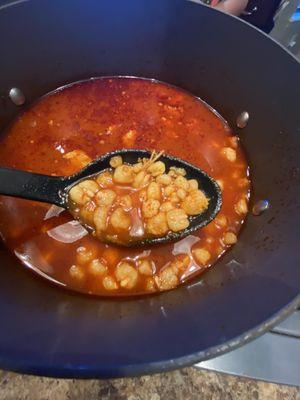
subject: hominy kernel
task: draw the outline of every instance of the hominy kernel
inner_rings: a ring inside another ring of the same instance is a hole
[[[241,215],[244,214],[246,214],[248,212],[248,208],[247,203],[245,199],[240,199],[234,207],[236,212]]]
[[[113,179],[112,175],[109,171],[105,171],[97,176],[96,179],[97,182],[100,187],[105,188],[112,185],[113,181]]]
[[[177,189],[172,185],[168,185],[170,186],[166,186],[164,189],[164,196],[168,197]]]
[[[180,255],[172,262],[170,266],[172,267],[174,272],[178,275],[179,271],[183,271],[188,267],[189,267],[191,261],[190,256],[186,254],[187,255]]]
[[[156,289],[156,287],[155,282],[153,278],[147,278],[146,281],[145,290],[150,292],[154,292]]]
[[[153,275],[153,271],[152,264],[149,260],[143,259],[144,260],[139,260],[137,264],[138,264],[138,270],[142,275],[146,275],[151,276]]]
[[[140,170],[142,171],[138,172],[136,176],[134,178],[132,187],[133,186],[135,188],[139,188],[143,187],[145,180],[146,175],[147,175],[145,171],[144,170]]]
[[[99,187],[96,181],[92,180],[84,180],[78,184],[79,187],[91,197],[99,190]]]
[[[165,267],[156,277],[155,275],[154,279],[160,291],[169,290],[176,287],[179,283],[179,281],[178,277],[174,271],[175,270],[171,267]]]
[[[103,262],[102,263],[99,259],[95,259],[91,261],[88,267],[88,270],[91,274],[96,275],[102,275],[106,273],[107,272],[107,268]]]
[[[180,188],[185,190],[186,191],[187,191],[189,187],[189,183],[188,183],[187,179],[182,176],[178,176],[175,180],[174,183],[177,188]]]
[[[200,249],[194,249],[192,252],[193,255],[196,260],[199,264],[203,265],[207,264],[211,257],[211,255],[209,251],[207,249],[203,248],[198,248]]]
[[[94,216],[94,224],[96,228],[97,231],[105,231],[107,227],[108,209],[108,207],[100,206],[95,209]]]
[[[189,191],[197,190],[199,186],[198,183],[198,181],[194,179],[190,179],[192,180],[188,180],[189,187],[188,188]]]
[[[162,212],[159,212],[158,214],[151,218],[147,221],[146,228],[147,232],[153,235],[159,235],[159,236],[167,233],[168,231],[168,226],[166,218],[166,214]]]
[[[203,192],[198,190],[194,190],[196,191],[189,192],[188,196],[184,199],[182,203],[182,207],[187,214],[190,215],[195,215],[199,214],[205,210],[208,206],[209,201]]]
[[[89,262],[94,258],[95,254],[95,252],[90,249],[88,249],[84,247],[81,247],[77,248],[77,253],[76,258],[78,263],[81,264],[85,264]]]
[[[128,230],[131,224],[131,219],[128,213],[125,211],[120,207],[118,207],[118,208],[114,210],[110,218],[110,222],[113,227],[118,230]]]
[[[116,183],[125,184],[129,184],[133,182],[134,178],[135,175],[132,167],[128,165],[123,165],[119,166],[114,170],[113,179]]]
[[[90,201],[84,205],[80,210],[79,214],[81,219],[84,221],[86,221],[88,223],[93,224],[94,216],[94,212],[96,208],[96,204],[92,201]]]
[[[163,174],[156,177],[156,182],[162,185],[165,185],[166,186],[171,184],[172,183],[172,179],[169,175],[165,174]]]
[[[122,165],[123,161],[121,156],[115,156],[110,159],[110,166],[113,168],[115,168]]]
[[[165,165],[162,161],[157,161],[150,165],[147,170],[153,177],[157,177],[159,175],[164,174],[165,170],[166,170]]]
[[[176,172],[170,169],[168,173],[168,177],[169,176],[173,179],[175,179],[177,176]]]
[[[158,214],[160,206],[160,202],[157,200],[153,199],[149,199],[145,201],[142,206],[142,211],[143,215],[145,218],[149,218],[153,217]]]
[[[228,233],[225,233],[223,240],[226,245],[232,245],[236,243],[237,241],[237,237],[234,233],[230,232],[226,232]]]
[[[138,279],[138,273],[134,267],[128,263],[126,262],[122,262],[116,267],[115,274],[116,278],[118,282],[119,282],[121,287],[128,289],[132,289],[136,284]]]
[[[218,226],[216,227],[222,228],[226,227],[228,222],[227,219],[228,218],[224,215],[217,215],[214,221],[214,223]]]
[[[236,150],[235,150],[230,147],[226,147],[222,149],[222,153],[228,160],[232,162],[236,161]]]
[[[178,176],[185,176],[186,174],[186,170],[182,168],[175,167],[171,167],[170,170],[171,170]]]
[[[83,280],[83,279],[85,275],[83,269],[75,265],[72,265],[69,270],[69,273],[71,277],[75,279],[80,281]]]
[[[84,190],[77,185],[75,186],[74,186],[70,189],[69,194],[71,201],[79,205],[83,205],[87,203],[90,199],[90,197],[83,191]]]
[[[151,182],[148,186],[147,191],[147,195],[148,199],[153,199],[160,200],[161,196],[161,190],[160,185],[156,182]]]
[[[105,289],[108,290],[114,290],[118,289],[118,287],[117,283],[114,278],[110,276],[105,276],[107,277],[104,277],[102,282]]]
[[[189,222],[187,214],[181,209],[175,209],[167,212],[167,222],[169,227],[173,232],[177,232],[185,229],[189,226]]]
[[[95,197],[96,197],[96,201],[99,206],[108,206],[112,205],[116,197],[116,194],[113,190],[109,189],[102,189],[98,191]]]
[[[83,168],[89,164],[92,160],[84,151],[80,150],[74,150],[63,155],[63,158],[69,160],[74,167],[78,170],[82,169]]]

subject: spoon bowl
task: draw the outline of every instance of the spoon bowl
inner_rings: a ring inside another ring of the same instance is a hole
[[[7,168],[0,168],[0,194],[44,202],[54,204],[69,210],[68,197],[70,189],[81,181],[107,170],[111,169],[110,163],[110,159],[115,156],[121,156],[124,163],[129,164],[137,163],[140,158],[150,158],[151,152],[146,150],[128,149],[123,149],[108,153],[93,161],[77,173],[65,177],[37,174],[25,171]],[[153,237],[137,239],[120,244],[125,247],[144,246],[169,242],[179,240],[187,236],[193,232],[205,226],[215,218],[221,207],[222,203],[222,197],[220,188],[216,181],[203,171],[191,164],[178,158],[163,154],[160,159],[166,165],[166,172],[172,167],[185,168],[187,179],[194,179],[198,181],[199,186],[209,200],[209,204],[206,210],[200,214],[189,217],[190,225],[185,229],[178,232],[171,232],[161,237]]]

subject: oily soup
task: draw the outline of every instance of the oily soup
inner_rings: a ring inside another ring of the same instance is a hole
[[[210,224],[178,242],[140,248],[126,248],[104,243],[89,233],[66,211],[55,206],[31,201],[1,196],[0,203],[0,231],[5,243],[25,265],[55,282],[81,292],[108,296],[150,293],[171,289],[199,274],[215,263],[220,256],[237,241],[237,235],[248,211],[249,189],[248,168],[244,153],[237,137],[233,136],[229,126],[197,98],[172,86],[149,80],[133,78],[100,78],[74,84],[49,94],[41,99],[13,123],[1,138],[0,155],[0,165],[44,174],[69,175],[78,171],[95,158],[108,152],[123,148],[135,148],[161,151],[185,160],[201,168],[217,181],[222,190],[223,204],[220,212]],[[163,218],[170,209],[170,203],[167,207],[157,198],[154,214]],[[184,199],[188,190],[188,186],[176,188],[175,195],[181,189],[180,194]],[[175,202],[175,196],[168,203]],[[176,215],[172,221],[176,225]],[[146,191],[144,201],[148,200]],[[115,220],[118,226],[118,215]]]

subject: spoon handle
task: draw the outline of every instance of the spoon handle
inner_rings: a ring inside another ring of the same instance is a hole
[[[54,204],[65,208],[65,202],[63,197],[61,194],[65,186],[63,178],[59,177],[38,174],[20,170],[2,167],[0,167],[0,194],[10,196]]]

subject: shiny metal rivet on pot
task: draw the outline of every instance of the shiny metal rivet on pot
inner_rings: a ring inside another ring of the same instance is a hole
[[[252,211],[253,215],[258,216],[260,215],[270,208],[270,202],[267,200],[260,200],[253,206]]]
[[[238,128],[242,128],[241,129],[246,127],[249,121],[250,116],[248,112],[247,111],[243,111],[237,118],[236,120],[236,124]]]
[[[21,90],[18,88],[14,87],[10,89],[9,93],[9,97],[14,104],[18,106],[20,106],[24,104],[26,100],[25,97],[25,96]]]

